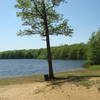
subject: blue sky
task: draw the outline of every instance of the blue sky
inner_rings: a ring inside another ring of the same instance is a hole
[[[100,26],[100,20],[99,22],[100,16],[100,0],[68,0],[68,3],[64,4],[61,5],[57,10],[59,13],[64,14],[64,18],[68,19],[69,21],[69,23],[74,30],[74,33],[72,37],[56,36],[54,36],[50,37],[51,41],[51,46],[56,46],[66,44],[72,44],[76,43],[85,42],[86,43],[91,35],[91,33],[97,31]],[[18,9],[14,8],[15,3],[16,5],[16,0],[0,0],[0,51],[8,50],[23,49],[29,49],[42,48],[46,47],[45,41],[42,41],[41,37],[37,35],[31,36],[18,37],[16,34],[18,30],[22,28],[21,23],[22,23],[20,19],[16,17],[16,11],[18,11]]]

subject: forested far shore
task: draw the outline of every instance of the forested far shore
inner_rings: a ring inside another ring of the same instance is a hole
[[[100,28],[97,32],[93,32],[92,35],[89,40],[87,44],[83,43],[68,45],[64,45],[56,47],[51,47],[52,57],[54,59],[64,59],[79,60],[86,60],[86,64],[89,65],[100,65]],[[38,49],[22,50],[18,50],[8,51],[0,52],[0,59],[47,59],[47,49],[45,48],[40,48],[42,49]]]
[[[79,43],[79,44],[66,45],[54,47],[51,47],[52,54],[52,58],[55,59],[74,59],[79,60],[77,59],[82,60],[88,59],[87,58],[88,44],[83,43]],[[24,50],[26,49],[22,50],[16,50],[8,51],[0,52],[0,59],[47,59],[47,50],[46,48],[42,48],[40,49],[36,49]]]

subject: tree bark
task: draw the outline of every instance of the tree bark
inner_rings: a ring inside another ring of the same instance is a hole
[[[47,50],[48,63],[49,71],[49,78],[50,80],[54,79],[54,76],[52,62],[52,57],[51,53],[50,44],[49,31],[47,19],[47,14],[46,13],[44,0],[43,1],[44,7],[43,5],[44,11],[43,10],[44,14],[44,26],[46,38]]]
[[[49,77],[50,81],[52,79],[54,79],[53,69],[52,62],[52,58],[50,46],[50,41],[48,31],[47,32],[46,38],[47,50],[48,61],[49,71]],[[47,28],[46,30],[48,30]]]
[[[49,33],[47,21],[45,18],[45,26],[46,38],[47,51],[48,62],[49,72],[49,77],[50,81],[52,79],[54,79],[53,69],[52,62],[52,57],[51,53],[50,42]]]

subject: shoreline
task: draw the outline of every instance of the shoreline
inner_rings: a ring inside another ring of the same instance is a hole
[[[1,75],[0,79],[12,78],[16,78],[25,77],[36,76],[45,75],[47,73],[39,73],[41,74],[37,74],[27,75],[22,75],[10,76],[4,76],[2,77]],[[56,72],[54,72],[54,74],[58,74],[65,73],[73,72],[86,70],[86,68],[82,67],[84,68],[76,69],[77,70],[74,69],[66,71]]]
[[[32,75],[24,76],[10,77],[0,78],[0,86],[10,85],[17,84],[31,83],[36,82],[45,82],[44,78],[44,74],[40,74],[38,75]],[[65,78],[66,79],[68,77],[78,77],[76,76],[81,77],[100,77],[100,70],[96,69],[85,69],[81,70],[71,71],[61,72],[57,72],[55,73],[55,77],[60,78]]]

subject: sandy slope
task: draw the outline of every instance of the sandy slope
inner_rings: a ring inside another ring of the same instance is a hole
[[[61,85],[51,85],[51,83],[41,82],[37,82],[28,84],[16,85],[12,85],[8,86],[0,87],[0,100],[100,100],[100,91],[98,91],[96,86],[95,85],[93,86],[89,89],[85,88],[87,87],[81,86],[77,86],[71,83],[66,82]],[[92,80],[96,80],[94,77]],[[100,78],[99,79],[100,81]]]

